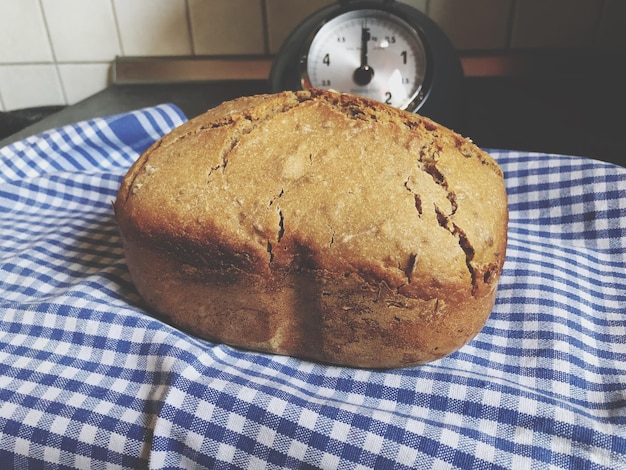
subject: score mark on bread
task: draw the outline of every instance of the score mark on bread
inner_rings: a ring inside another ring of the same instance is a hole
[[[508,213],[502,170],[491,157],[468,140],[426,118],[359,97],[320,90],[243,97],[225,103],[182,125],[147,149],[124,177],[114,206],[132,279],[148,305],[178,326],[204,338],[254,350],[302,357],[329,363],[360,367],[397,367],[419,364],[440,358],[462,347],[480,331],[492,310],[505,255]]]

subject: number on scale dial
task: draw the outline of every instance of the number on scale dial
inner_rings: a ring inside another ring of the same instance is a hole
[[[426,69],[426,54],[423,43],[416,31],[405,22],[393,15],[380,10],[355,10],[340,15],[325,23],[314,35],[308,46],[302,77],[304,88],[318,87],[361,95],[404,109],[420,97]]]

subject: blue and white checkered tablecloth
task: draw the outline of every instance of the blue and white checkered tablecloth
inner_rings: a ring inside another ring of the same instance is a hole
[[[394,468],[441,469],[626,469],[626,169],[586,158],[496,150],[491,152],[505,171],[510,205],[509,248],[495,308],[483,331],[465,347],[447,358],[419,367],[379,371],[333,367],[290,358],[244,351],[191,337],[147,313],[129,278],[111,205],[121,179],[133,161],[150,143],[186,119],[173,105],[164,105],[117,116],[77,123],[0,148],[0,468],[313,468],[336,469]]]

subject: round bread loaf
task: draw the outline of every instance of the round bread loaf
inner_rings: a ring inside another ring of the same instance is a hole
[[[428,119],[363,98],[319,90],[246,97],[227,102],[184,124],[148,148],[123,178],[114,206],[132,279],[148,306],[182,329],[204,338],[248,349],[307,358],[328,363],[358,367],[385,368],[414,365],[438,359],[462,347],[482,329],[493,307],[506,250],[508,213],[503,173],[495,161],[470,141]]]

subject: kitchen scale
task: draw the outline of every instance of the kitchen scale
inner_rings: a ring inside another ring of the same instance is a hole
[[[330,89],[371,98],[411,112],[416,112],[458,131],[461,121],[463,72],[457,53],[444,33],[433,21],[420,11],[406,4],[388,0],[343,0],[319,10],[302,22],[288,37],[275,58],[270,75],[270,85],[273,92],[314,88]]]

